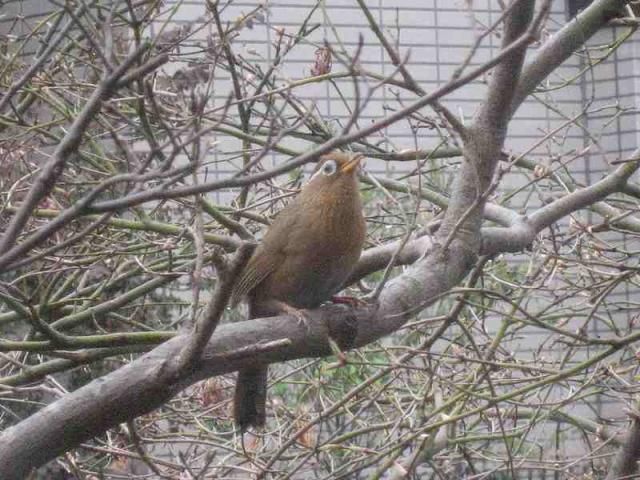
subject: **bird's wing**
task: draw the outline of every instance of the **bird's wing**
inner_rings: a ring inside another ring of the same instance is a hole
[[[298,198],[296,198],[279,213],[265,235],[261,243],[256,249],[253,255],[238,278],[231,297],[231,306],[237,305],[241,299],[257,286],[270,274],[280,266],[291,252],[292,246],[295,242],[290,233],[296,231],[296,226],[300,216],[296,214]]]
[[[275,255],[269,255],[262,248],[258,248],[241,273],[234,287],[231,298],[231,305],[236,306],[244,296],[245,296],[261,282],[276,268],[278,260]]]

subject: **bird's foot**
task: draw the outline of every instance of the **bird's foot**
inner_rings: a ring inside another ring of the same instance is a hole
[[[283,313],[294,316],[297,320],[300,325],[305,327],[309,332],[310,327],[308,311],[304,309],[299,309],[292,306],[284,302],[279,302],[278,309]]]
[[[300,325],[305,327],[308,333],[309,330],[310,332],[310,323],[308,315],[306,310],[300,309],[294,309],[294,311],[290,312],[291,314],[295,316],[297,320]]]
[[[367,301],[356,297],[348,296],[339,296],[335,295],[331,297],[331,301],[335,304],[343,304],[348,305],[353,308],[360,308],[369,305]]]

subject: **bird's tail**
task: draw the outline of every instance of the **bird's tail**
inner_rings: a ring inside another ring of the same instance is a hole
[[[265,422],[265,409],[268,369],[265,367],[256,367],[239,371],[236,383],[236,387],[234,399],[234,416],[236,424],[244,431],[248,426],[258,427],[263,426]]]

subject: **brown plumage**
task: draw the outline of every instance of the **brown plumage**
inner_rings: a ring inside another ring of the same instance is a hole
[[[250,318],[273,316],[283,313],[295,313],[297,309],[313,309],[336,293],[353,270],[362,250],[366,231],[357,179],[358,166],[362,156],[353,156],[340,152],[333,152],[321,158],[318,169],[296,198],[283,209],[269,228],[237,281],[232,297],[232,304],[237,304],[242,297],[248,296]],[[267,368],[257,364],[255,368],[239,371],[234,402],[234,415],[237,424],[243,429],[250,425],[261,426],[265,421],[265,408]]]

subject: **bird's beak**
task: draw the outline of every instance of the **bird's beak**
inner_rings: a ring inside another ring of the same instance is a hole
[[[352,172],[359,166],[360,162],[364,157],[364,155],[359,153],[355,154],[353,158],[348,161],[342,168],[342,172],[347,173],[347,174]]]

